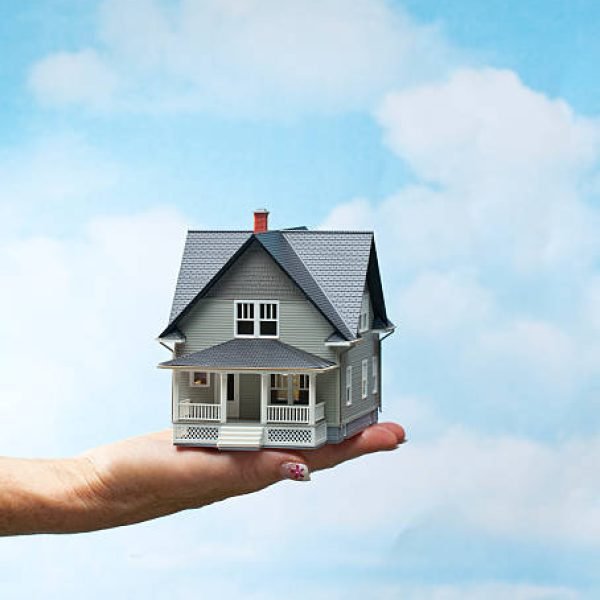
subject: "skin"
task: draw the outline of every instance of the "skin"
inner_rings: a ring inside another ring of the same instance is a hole
[[[175,447],[172,443],[172,432],[168,430],[128,439],[94,449],[74,458],[51,460],[0,458],[0,535],[11,535],[41,533],[71,533],[89,531],[131,524],[190,509],[198,508],[230,497],[259,491],[283,479],[282,465],[289,462],[305,464],[311,472],[333,467],[341,463],[373,452],[394,450],[405,441],[405,430],[395,423],[383,423],[370,427],[358,435],[337,445],[327,445],[317,450],[303,451],[264,450],[257,452],[221,452],[215,449]]]

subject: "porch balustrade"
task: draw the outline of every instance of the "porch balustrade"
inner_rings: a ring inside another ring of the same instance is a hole
[[[193,403],[188,400],[182,400],[179,404],[179,420],[183,421],[188,420],[219,421],[221,417],[221,408],[220,404],[199,403]]]
[[[295,423],[310,424],[310,406],[273,405],[267,405],[267,423]],[[324,418],[324,403],[316,404],[315,411],[315,422]]]

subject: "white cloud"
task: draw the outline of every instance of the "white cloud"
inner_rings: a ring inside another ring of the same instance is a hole
[[[585,375],[587,363],[584,357],[584,347],[576,343],[570,335],[560,328],[550,323],[534,320],[516,320],[503,328],[491,329],[482,333],[478,349],[485,357],[486,361],[498,364],[506,365],[515,370],[525,368],[531,376],[550,385],[573,383],[571,379]]]
[[[370,204],[366,199],[358,198],[334,207],[324,222],[319,225],[318,229],[325,230],[337,229],[344,230],[368,230],[374,228],[374,213]]]
[[[564,100],[553,100],[525,86],[512,71],[489,69],[459,69],[443,82],[428,84],[388,95],[378,111],[378,117],[384,128],[387,142],[396,153],[407,161],[422,179],[449,185],[455,185],[468,190],[474,178],[476,184],[482,180],[509,185],[517,178],[520,185],[540,177],[550,177],[553,183],[560,178],[577,176],[593,165],[598,156],[600,137],[597,123],[592,120],[576,115]],[[502,181],[508,174],[510,181]]]
[[[104,44],[103,49],[50,55],[34,66],[31,78],[33,90],[41,100],[57,104],[83,103],[96,109],[108,105],[119,80],[123,90],[113,100],[111,108],[133,110],[209,110],[228,114],[257,115],[312,111],[347,110],[368,107],[393,85],[420,80],[429,75],[442,72],[452,53],[437,29],[416,24],[400,9],[383,0],[360,0],[350,3],[340,0],[279,2],[275,0],[254,0],[242,3],[226,0],[210,0],[202,3],[186,0],[170,4],[154,0],[135,0],[127,3],[107,0],[102,4],[99,34]]]
[[[591,180],[600,155],[600,130],[597,121],[576,115],[564,101],[550,99],[526,87],[512,72],[488,69],[458,71],[441,83],[425,85],[388,95],[377,113],[384,136],[392,150],[411,166],[422,182],[413,188],[404,189],[381,206],[382,218],[392,230],[397,227],[399,253],[408,249],[411,257],[420,252],[424,261],[445,261],[477,257],[527,270],[569,265],[576,268],[589,264],[598,248],[598,214],[586,203],[582,193],[586,179]]]
[[[471,274],[458,272],[432,272],[428,271],[420,275],[407,287],[402,290],[397,306],[398,314],[402,315],[402,320],[410,330],[429,335],[443,334],[460,327],[474,328],[481,325],[487,318],[493,307],[492,294],[480,285]]]
[[[118,77],[114,70],[101,58],[95,50],[87,49],[76,52],[60,52],[47,56],[34,65],[29,75],[28,83],[34,94],[46,104],[57,106],[76,104],[96,109],[102,109],[109,106],[118,87]]]
[[[126,217],[100,217],[91,221],[81,237],[61,240],[44,236],[0,242],[0,287],[6,292],[0,295],[0,311],[5,317],[0,325],[3,362],[0,366],[0,414],[2,451],[9,454],[54,453],[73,451],[129,431],[141,431],[150,424],[169,423],[168,411],[158,408],[168,396],[169,383],[155,370],[155,365],[163,356],[154,339],[166,319],[185,230],[184,220],[173,210],[157,209]]]
[[[424,444],[412,439],[399,453],[374,460],[359,462],[324,477],[315,493],[317,497],[302,511],[312,524],[335,529],[352,526],[353,531],[366,533],[395,524],[397,529],[418,527],[429,522],[450,523],[460,528],[509,539],[546,541],[552,543],[570,543],[597,546],[600,538],[600,484],[594,474],[600,457],[600,438],[575,439],[557,444],[545,444],[515,437],[485,437],[461,428],[454,428]],[[336,512],[321,514],[320,508],[336,498],[353,498],[351,503],[336,502]],[[357,521],[356,506],[369,506],[370,510]]]
[[[327,226],[356,226],[363,222],[374,226],[389,297],[396,298],[393,315],[406,332],[427,338],[434,352],[446,348],[447,362],[440,366],[451,371],[461,368],[472,377],[472,387],[485,397],[506,388],[507,377],[516,383],[512,393],[547,394],[551,386],[563,403],[572,401],[570,394],[589,384],[600,372],[600,347],[589,331],[597,327],[600,298],[596,289],[596,267],[600,252],[600,212],[588,195],[595,185],[600,159],[600,122],[576,114],[564,101],[551,99],[525,86],[513,72],[490,69],[462,69],[440,82],[421,85],[388,95],[376,114],[389,147],[412,168],[416,180],[377,204],[361,198],[336,207],[326,220]]]
[[[92,146],[82,137],[68,133],[58,135],[41,137],[23,146],[9,149],[0,149],[0,177],[2,184],[0,191],[0,214],[7,217],[0,220],[0,228],[6,236],[15,237],[22,228],[27,228],[31,225],[41,227],[57,220],[57,212],[65,223],[70,217],[93,205],[103,205],[109,202],[118,187],[121,193],[127,181],[122,167]]]

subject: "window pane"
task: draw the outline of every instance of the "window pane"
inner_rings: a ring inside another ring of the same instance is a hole
[[[277,321],[260,321],[260,335],[268,335],[277,336]]]
[[[237,335],[254,335],[254,321],[242,321],[237,321]]]
[[[205,372],[194,372],[193,375],[193,384],[196,385],[201,385],[203,386],[208,384],[208,374]]]

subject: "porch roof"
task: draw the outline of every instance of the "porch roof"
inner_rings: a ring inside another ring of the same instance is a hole
[[[325,370],[335,367],[335,363],[299,349],[274,339],[236,338],[203,350],[182,356],[159,364],[160,368],[184,368],[188,367],[221,370],[294,370],[298,371],[307,370]]]

